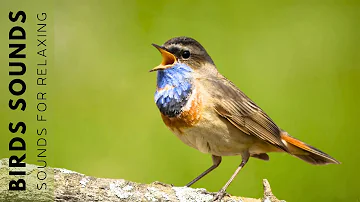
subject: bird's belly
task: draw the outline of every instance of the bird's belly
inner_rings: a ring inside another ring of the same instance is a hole
[[[186,144],[204,153],[208,153],[219,156],[226,156],[239,155],[245,151],[248,151],[251,146],[256,142],[256,138],[253,137],[244,133],[235,127],[229,122],[225,119],[219,116],[215,111],[211,110],[205,110],[200,120],[197,124],[193,126],[188,128],[184,128],[183,131],[174,131],[177,137],[181,140]]]

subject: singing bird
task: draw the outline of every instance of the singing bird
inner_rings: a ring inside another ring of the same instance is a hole
[[[157,86],[154,98],[164,123],[182,142],[202,152],[211,154],[213,165],[186,185],[190,186],[219,166],[223,156],[230,156],[241,155],[242,161],[231,177],[215,196],[213,200],[221,200],[227,188],[251,157],[269,161],[268,152],[286,152],[307,162],[314,165],[339,164],[339,162],[327,154],[291,136],[285,131],[278,127],[266,113],[229,80],[219,73],[213,61],[201,44],[192,38],[186,37],[177,37],[166,41],[162,46],[151,44],[160,51],[162,58],[161,64],[151,70],[157,72]]]

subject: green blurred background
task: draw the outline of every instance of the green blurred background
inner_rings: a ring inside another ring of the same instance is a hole
[[[98,177],[119,178],[145,183],[157,181],[183,186],[211,165],[210,155],[201,153],[183,144],[163,124],[153,99],[156,75],[147,71],[161,62],[161,55],[149,44],[154,43],[161,44],[174,36],[190,36],[201,42],[215,62],[220,72],[229,78],[270,115],[275,122],[292,135],[324,151],[341,161],[342,165],[312,166],[286,154],[271,154],[269,163],[252,158],[227,191],[231,194],[252,197],[262,197],[261,179],[268,179],[277,197],[289,201],[359,201],[360,155],[358,151],[360,136],[356,127],[359,121],[360,85],[360,1],[343,1],[323,3],[276,1],[235,1],[223,3],[216,1],[84,1],[55,1],[43,8],[32,1],[2,1],[1,16],[1,59],[1,115],[0,158],[9,157],[7,146],[11,136],[6,128],[10,120],[25,120],[29,125],[25,138],[28,142],[28,163],[36,163],[35,131],[38,125],[35,121],[36,112],[35,59],[35,21],[36,13],[44,10],[53,14],[49,22],[49,47],[50,61],[54,64],[49,68],[48,105],[49,151],[50,166],[61,167]],[[28,110],[24,113],[10,111],[7,106],[10,94],[7,88],[10,80],[8,73],[8,32],[11,26],[7,17],[9,10],[22,8],[31,14],[25,26],[29,31],[28,52],[29,73],[25,77],[28,87],[25,97],[28,101]],[[241,157],[225,157],[220,167],[195,185],[215,192],[223,186],[241,161]]]

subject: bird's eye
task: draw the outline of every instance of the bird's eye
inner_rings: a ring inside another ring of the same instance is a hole
[[[182,58],[186,59],[190,57],[190,52],[186,50],[184,51],[183,51],[181,55],[182,55]]]

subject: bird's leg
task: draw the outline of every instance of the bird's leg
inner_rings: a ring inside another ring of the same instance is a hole
[[[228,187],[237,175],[239,172],[245,165],[249,159],[250,156],[248,152],[242,154],[242,161],[240,165],[238,167],[234,173],[228,181],[222,188],[222,189],[218,191],[218,192],[214,198],[213,201],[220,201],[224,196],[226,192],[227,187]]]
[[[212,156],[213,165],[205,171],[202,173],[197,177],[186,185],[188,187],[189,187],[199,180],[206,175],[216,168],[220,165],[222,159],[221,156],[217,156],[213,155]]]

